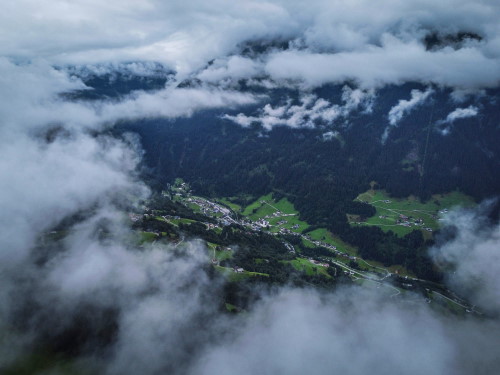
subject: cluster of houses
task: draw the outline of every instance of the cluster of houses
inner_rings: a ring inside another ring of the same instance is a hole
[[[410,215],[410,217],[400,214],[398,219],[396,220],[396,224],[401,225],[406,227],[410,227],[412,225],[418,226],[422,226],[425,224],[422,218],[413,219]],[[432,228],[428,227],[424,227],[423,229],[427,231],[432,232]]]
[[[410,216],[411,217],[401,214],[400,214],[398,219],[396,220],[396,224],[401,225],[406,227],[410,227],[411,225],[420,226],[424,224],[423,219],[420,218],[414,219]]]
[[[197,197],[193,198],[189,197],[187,201],[196,205],[199,206],[203,214],[214,217],[218,217],[218,222],[223,226],[227,226],[231,224],[242,224],[231,217],[231,210],[225,207],[213,202]],[[220,228],[220,226],[212,224],[207,224],[208,229]]]
[[[243,225],[255,231],[260,231],[270,225],[269,219],[273,217],[294,216],[297,214],[286,214],[277,209],[272,215],[268,215],[256,221],[254,221],[243,219],[237,221],[230,216],[231,212],[229,209],[220,205],[201,198],[188,198],[188,202],[196,204],[201,207],[205,214],[213,214],[222,213],[223,216],[218,219],[219,223],[223,225],[228,225],[232,223]],[[339,251],[336,246],[320,241],[312,239],[309,235],[296,232],[282,226],[276,234],[285,234],[299,236],[306,240],[311,242],[318,246],[324,247],[330,250],[337,255],[351,260],[355,260],[357,258],[346,253]],[[283,242],[291,254],[296,252],[293,246],[286,242]],[[214,224],[206,223],[207,228],[211,229],[220,227]],[[277,222],[276,225],[280,226],[289,222],[284,219]],[[300,228],[300,224],[294,224],[291,228],[296,230]],[[319,262],[318,264],[327,267],[329,264]],[[311,259],[311,261],[318,262],[318,261]],[[261,201],[263,204],[268,202]],[[240,272],[244,272],[242,268]]]
[[[300,234],[301,233],[294,232],[289,229],[285,228],[280,228],[278,232],[279,234],[283,234],[294,235],[299,236]]]
[[[257,220],[254,224],[258,227],[264,228],[269,226],[270,225],[269,221],[268,221],[264,219],[261,219]]]

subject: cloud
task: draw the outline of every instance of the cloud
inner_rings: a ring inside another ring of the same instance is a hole
[[[191,115],[195,111],[203,109],[251,104],[257,100],[253,95],[224,89],[200,87],[196,88],[178,88],[171,86],[153,93],[137,91],[117,101],[83,102],[68,101],[59,97],[59,94],[87,88],[82,81],[75,77],[72,69],[68,74],[63,70],[58,70],[43,62],[19,65],[0,58],[0,68],[4,74],[2,78],[3,88],[0,93],[3,104],[0,109],[5,126],[13,125],[11,131],[32,129],[52,123],[62,123],[74,129],[102,127],[106,123],[112,123],[120,119],[127,118],[165,117],[172,118]],[[97,70],[101,75],[111,71],[107,65],[100,70],[96,67],[87,68]],[[133,73],[139,69],[144,75],[146,69],[141,69],[134,65],[134,69],[120,70]]]
[[[339,136],[339,132],[337,131],[329,131],[322,134],[322,140],[325,141],[330,141],[335,138]]]
[[[169,117],[188,116],[196,110],[253,103],[255,96],[214,88],[180,88],[168,87],[155,93],[137,92],[113,101],[68,101],[61,94],[86,88],[82,81],[64,69],[56,68],[42,60],[21,64],[0,58],[0,115],[0,257],[0,311],[1,329],[12,329],[13,319],[23,319],[23,330],[11,333],[0,346],[0,367],[17,358],[39,340],[49,345],[64,341],[61,337],[78,328],[77,319],[87,320],[88,331],[79,342],[79,334],[68,334],[74,341],[69,347],[84,345],[102,345],[99,332],[112,330],[116,319],[107,317],[117,311],[128,322],[119,333],[126,336],[125,327],[132,327],[132,311],[140,306],[128,305],[157,288],[167,294],[151,298],[151,304],[160,306],[166,314],[174,309],[172,304],[160,300],[169,294],[163,289],[167,284],[172,290],[183,287],[168,277],[175,274],[169,270],[163,277],[164,287],[158,286],[158,267],[172,267],[189,275],[197,273],[187,267],[198,267],[201,258],[195,256],[189,261],[173,260],[173,256],[157,248],[144,254],[133,246],[134,238],[118,211],[127,209],[148,196],[149,190],[139,178],[138,169],[142,153],[136,137],[130,134],[112,136],[106,130],[118,120],[159,116]],[[83,213],[89,217],[84,224],[77,226],[66,223],[69,236],[65,242],[47,248],[42,245],[48,231],[74,215]],[[126,339],[114,355],[118,358],[142,360],[142,352],[122,354],[127,350]],[[180,354],[190,352],[179,342],[189,342],[179,334],[178,341],[167,347],[178,346]],[[162,327],[165,337],[174,327],[183,332],[174,322]],[[176,302],[188,308],[190,302],[179,294]],[[133,75],[144,66],[122,67]],[[99,239],[103,224],[112,236]],[[190,244],[191,248],[203,254],[200,244]],[[151,337],[144,337],[145,341],[153,342],[155,331],[151,329]],[[108,74],[109,68],[105,67],[96,74]],[[189,299],[202,288],[194,287]],[[34,304],[38,306],[36,313],[31,308]]]
[[[14,6],[6,6],[0,17],[0,55],[19,61],[42,59],[54,64],[79,64],[105,62],[159,61],[184,76],[196,73],[214,58],[218,63],[228,59],[228,67],[214,66],[202,74],[208,81],[223,75],[248,75],[263,69],[276,79],[300,79],[311,85],[320,85],[327,82],[340,82],[350,79],[357,80],[365,88],[406,81],[434,82],[443,85],[471,88],[492,87],[499,83],[500,46],[499,5],[490,1],[447,0],[437,3],[421,0],[404,3],[394,0],[384,0],[383,12],[379,4],[364,0],[354,2],[314,0],[305,4],[296,0],[243,0],[234,5],[222,0],[201,1],[195,0],[185,3],[173,3],[156,0],[139,1],[135,0],[100,2],[83,0],[60,3],[46,1],[22,0]],[[277,40],[290,41],[290,51],[266,51],[263,61],[245,62],[235,55],[246,41]],[[434,34],[443,39],[460,32],[474,33],[482,39],[465,38],[445,48],[426,49],[423,40],[427,35]]]
[[[391,108],[388,114],[388,118],[390,126],[386,127],[383,134],[381,139],[382,143],[385,143],[389,135],[390,127],[395,127],[401,120],[405,115],[412,111],[417,107],[423,104],[427,99],[434,91],[430,88],[425,91],[421,91],[415,89],[411,91],[411,98],[408,100],[403,99],[399,100],[398,104]]]
[[[66,216],[88,207],[95,203],[106,199],[110,191],[130,190],[141,196],[142,185],[132,177],[138,160],[131,144],[106,137],[96,138],[80,134],[68,139],[45,145],[39,140],[17,135],[15,140],[9,139],[2,140],[0,156],[0,199],[2,206],[0,217],[0,243],[3,249],[0,256],[4,266],[15,264],[29,255],[29,250],[39,233],[55,225]]]
[[[318,123],[333,124],[335,120],[341,117],[346,119],[352,111],[359,110],[366,112],[371,112],[376,93],[372,90],[353,89],[346,85],[342,89],[342,105],[334,104],[313,94],[302,94],[299,105],[293,105],[291,100],[288,100],[286,104],[273,108],[270,104],[266,104],[260,111],[259,116],[249,116],[242,113],[235,115],[224,115],[223,118],[230,120],[244,127],[248,127],[254,123],[260,124],[264,129],[269,131],[276,126],[288,126],[292,128],[314,128]]]
[[[433,90],[428,88],[426,91],[414,90],[411,91],[411,98],[408,100],[400,100],[397,105],[391,108],[388,115],[389,122],[391,126],[396,126],[399,121],[403,118],[403,116],[410,112],[415,108],[420,105],[424,103],[428,97],[432,94]]]
[[[77,314],[76,309],[83,304],[93,306],[98,310],[112,309],[118,312],[115,322],[109,321],[109,325],[116,324],[115,340],[107,350],[108,356],[98,352],[98,347],[91,348],[90,353],[99,354],[93,358],[108,374],[132,374],[140,372],[150,375],[159,371],[180,372],[189,363],[190,348],[201,344],[211,333],[195,330],[204,322],[209,324],[218,311],[218,300],[211,298],[210,290],[219,287],[216,281],[210,281],[202,266],[208,263],[207,251],[201,242],[187,242],[180,248],[182,255],[175,253],[172,247],[158,244],[139,250],[129,246],[119,234],[125,228],[120,228],[112,210],[107,210],[76,229],[74,234],[67,240],[67,251],[51,261],[44,289],[40,290],[42,305],[60,319],[59,323],[54,322],[53,331],[63,330],[75,323],[70,320]],[[110,233],[116,236],[112,241],[99,241],[94,238],[95,225],[104,219],[110,220],[110,224],[116,226]],[[51,308],[45,305],[47,300],[57,302],[59,306]],[[44,325],[50,322],[39,322]]]
[[[118,103],[104,103],[98,107],[99,119],[106,121],[115,121],[121,118],[140,118],[163,117],[169,118],[184,117],[189,117],[196,111],[204,109],[219,108],[225,108],[246,105],[255,103],[257,98],[251,94],[234,91],[228,91],[215,88],[169,88],[152,94],[143,92],[133,95]]]
[[[230,120],[244,127],[248,127],[253,123],[259,123],[264,129],[269,131],[274,127],[279,125],[286,126],[293,128],[298,128],[307,127],[311,128],[315,126],[315,120],[321,120],[330,123],[341,114],[337,106],[332,105],[327,101],[312,95],[305,95],[300,100],[300,105],[292,105],[290,100],[284,105],[279,107],[273,108],[270,104],[266,104],[262,110],[260,116],[248,116],[242,113],[235,116],[229,115],[222,116],[224,118]]]
[[[236,55],[221,59],[217,59],[206,69],[196,76],[201,80],[207,82],[218,82],[225,79],[229,79],[236,80],[254,77],[260,73],[260,67],[258,63],[252,59]]]
[[[306,51],[291,51],[281,52],[271,55],[265,69],[274,79],[295,79],[302,80],[313,87],[329,82],[342,82],[348,80],[354,80],[363,87],[379,87],[389,84],[398,84],[410,81],[416,81],[426,83],[436,83],[441,85],[464,88],[497,87],[500,78],[497,73],[500,65],[498,61],[485,57],[475,49],[467,48],[458,50],[448,49],[437,51],[427,51],[424,46],[415,41],[406,42],[396,39],[392,36],[386,35],[383,40],[381,46],[366,46],[363,50],[350,52],[328,53],[317,53]]]
[[[243,375],[257,372],[265,374],[285,373],[290,374],[302,374],[308,372],[319,374],[341,373],[346,374],[385,374],[393,371],[408,374],[467,374],[476,373],[487,374],[500,364],[493,347],[499,330],[498,323],[482,325],[476,321],[459,320],[452,318],[444,319],[428,308],[426,304],[414,300],[390,301],[386,298],[356,287],[325,295],[311,290],[285,290],[259,304],[234,334],[219,344],[209,346],[191,374],[231,374],[236,370]],[[474,336],[474,330],[481,332],[481,340]],[[473,345],[480,345],[481,354],[475,349]],[[487,327],[492,330],[489,334],[482,329]]]
[[[159,243],[138,248],[135,244],[137,239],[126,223],[124,213],[111,205],[104,205],[88,218],[68,228],[70,233],[58,249],[48,249],[44,261],[36,265],[28,261],[17,271],[15,284],[2,273],[2,283],[12,294],[0,294],[2,305],[2,322],[21,322],[22,328],[11,340],[17,342],[17,353],[3,342],[0,348],[0,367],[17,357],[23,360],[33,345],[42,342],[45,348],[70,353],[77,363],[81,359],[88,368],[97,368],[99,373],[114,374],[157,373],[163,371],[179,374],[192,361],[191,357],[208,342],[210,337],[217,332],[216,322],[210,325],[219,314],[220,302],[217,297],[220,287],[217,280],[210,280],[203,267],[209,263],[207,250],[200,241],[186,241],[177,248]],[[209,330],[201,329],[207,323]]]
[[[477,107],[472,105],[466,108],[458,108],[453,111],[447,115],[446,120],[445,118],[444,123],[452,123],[458,119],[473,117],[477,116],[477,115],[479,111]]]
[[[500,313],[500,283],[497,276],[500,271],[500,226],[496,225],[492,226],[481,216],[485,208],[483,207],[476,211],[466,210],[456,210],[444,216],[444,223],[455,229],[456,235],[454,239],[439,247],[434,248],[431,252],[437,262],[443,263],[449,267],[448,282],[458,291],[462,293],[487,312]]]
[[[448,135],[452,129],[452,125],[456,120],[468,118],[477,116],[479,112],[478,107],[471,105],[466,108],[456,108],[454,111],[450,112],[444,120],[441,120],[436,123],[437,129],[440,133],[444,136]]]
[[[483,215],[489,204],[485,203],[476,211],[459,209],[445,215],[443,225],[454,228],[455,238],[443,241],[431,250],[433,257],[446,270],[447,282],[459,295],[467,297],[488,314],[488,318],[460,318],[441,314],[432,309],[436,301],[427,304],[417,297],[407,294],[395,299],[359,287],[341,288],[332,293],[321,293],[311,290],[285,289],[261,301],[238,329],[220,343],[207,348],[191,374],[230,374],[237,368],[240,374],[250,374],[256,372],[298,374],[309,372],[324,374],[338,373],[353,374],[383,374],[394,371],[409,374],[489,374],[497,372],[500,365],[497,348],[500,325],[498,318],[500,311],[500,283],[498,279],[500,260],[500,226],[489,222]]]
[[[255,99],[252,95],[214,88],[210,89],[203,88],[183,89],[168,87],[155,93],[135,92],[119,101],[89,102],[77,102],[67,101],[59,94],[85,88],[81,81],[43,62],[35,62],[31,64],[14,64],[5,59],[0,59],[1,78],[0,101],[0,110],[2,126],[0,130],[0,199],[3,208],[0,214],[1,230],[0,241],[4,250],[0,256],[6,261],[25,252],[39,232],[79,209],[84,208],[105,197],[108,191],[134,188],[142,184],[134,176],[140,153],[134,144],[125,139],[118,140],[108,136],[93,136],[88,131],[101,131],[120,119],[155,117],[160,116],[170,118],[190,115],[196,110],[253,103]]]

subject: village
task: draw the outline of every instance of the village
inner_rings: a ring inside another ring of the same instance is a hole
[[[152,218],[169,222],[176,225],[182,223],[189,224],[197,221],[205,225],[208,230],[222,231],[223,227],[231,225],[236,225],[246,228],[248,234],[256,234],[262,232],[275,236],[285,235],[300,237],[303,241],[315,246],[330,250],[331,256],[320,255],[314,256],[301,254],[285,237],[281,238],[281,242],[288,252],[296,257],[290,262],[305,272],[309,263],[317,273],[321,273],[334,265],[356,282],[369,282],[377,287],[384,286],[396,292],[394,296],[398,295],[401,290],[391,285],[392,276],[399,277],[398,270],[392,272],[385,268],[368,263],[363,259],[338,249],[335,245],[319,239],[318,235],[312,236],[309,231],[302,232],[307,225],[296,218],[297,213],[290,213],[278,208],[279,204],[271,202],[266,199],[257,202],[267,209],[249,216],[248,211],[242,215],[242,210],[236,211],[226,205],[198,196],[193,196],[187,183],[175,184],[168,192],[163,192],[164,196],[174,197],[175,201],[193,210],[201,213],[212,220],[193,220],[174,215],[167,215],[147,207],[143,207],[145,213],[128,213],[129,219],[133,222],[137,222],[144,218]],[[255,275],[266,275],[246,270],[238,264],[227,268],[221,265],[222,260],[232,257],[233,248],[226,246],[220,246],[214,251],[210,261],[213,266],[234,276],[237,280]],[[403,226],[416,226],[432,232],[432,228],[424,227],[424,220],[405,215],[399,212],[394,225]],[[412,289],[414,282],[426,281],[408,276],[401,276],[406,282],[402,284],[405,289]],[[464,306],[463,301],[454,296],[450,298],[436,292],[432,292],[459,306]],[[443,208],[434,213],[426,212],[434,218],[438,215],[447,213],[449,209]],[[161,237],[160,232],[151,232],[151,236]],[[391,219],[387,215],[381,214],[379,219]],[[362,263],[369,267],[363,269],[358,266]],[[181,238],[175,246],[176,247],[185,240]],[[383,204],[390,204],[391,200],[384,200]],[[270,262],[266,259],[261,259],[262,262]],[[215,245],[206,244],[210,248]],[[288,206],[291,211],[294,206]]]
[[[305,256],[296,251],[293,245],[282,239],[282,244],[287,248],[289,253],[296,255],[297,259],[301,259],[317,267],[327,268],[334,264],[342,268],[344,273],[356,279],[361,278],[379,282],[392,275],[390,271],[369,264],[364,260],[346,252],[339,250],[337,246],[312,236],[309,232],[303,233],[302,224],[298,224],[296,219],[297,213],[284,212],[266,199],[259,200],[260,207],[267,207],[264,213],[252,215],[236,212],[228,206],[205,198],[193,195],[188,184],[181,182],[169,187],[168,191],[163,192],[164,196],[169,196],[185,206],[213,219],[213,221],[200,221],[209,230],[221,231],[223,227],[231,225],[238,225],[247,229],[249,234],[263,232],[276,236],[284,235],[300,237],[304,242],[327,249],[332,253],[331,257],[319,256]],[[377,217],[382,220],[394,220],[393,226],[408,227],[414,226],[432,233],[432,228],[425,226],[425,221],[420,217],[413,217],[402,213],[390,208],[386,208],[389,214],[382,213]],[[164,221],[176,222],[191,221],[178,216],[162,215],[160,216]],[[135,222],[143,217],[154,216],[150,210],[146,209],[148,213],[142,214],[130,213],[129,218]],[[445,208],[435,212],[424,212],[435,220],[439,214],[445,214],[449,210]],[[359,267],[351,268],[355,263],[362,264],[358,262],[366,263],[371,271],[361,271]],[[239,266],[235,266],[230,269],[236,274],[244,274],[249,272]],[[214,251],[214,255],[211,261],[214,266],[220,266]],[[377,201],[390,207],[391,200],[386,199]],[[232,252],[231,248],[223,248],[224,252]],[[385,271],[380,275],[376,275],[380,270]]]
[[[283,227],[288,223],[287,217],[297,216],[297,213],[287,213],[283,212],[265,200],[261,200],[259,204],[270,206],[275,212],[252,221],[249,217],[242,217],[230,209],[220,204],[201,197],[193,196],[187,184],[182,182],[171,188],[177,199],[185,205],[196,206],[201,213],[216,220],[217,224],[205,222],[207,229],[220,229],[225,226],[233,224],[243,226],[251,232],[258,232],[265,231],[270,234],[275,236],[282,235],[289,235],[298,236],[316,246],[325,248],[331,251],[333,256],[338,256],[347,260],[354,261],[358,258],[338,250],[336,246],[323,241],[314,239],[308,234],[300,233],[300,224],[295,224],[288,228]],[[321,258],[306,257],[307,260],[314,265],[327,268],[330,265]],[[295,248],[288,242],[282,241],[283,245],[288,249],[290,253],[296,254]],[[241,267],[234,267],[234,272],[240,273],[244,271]],[[281,219],[272,225],[269,220],[277,218]],[[346,270],[346,274],[353,274],[353,270]],[[215,257],[211,262],[216,263]],[[273,226],[278,230],[271,230]]]

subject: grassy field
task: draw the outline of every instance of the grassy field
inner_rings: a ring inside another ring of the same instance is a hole
[[[433,231],[439,228],[439,217],[445,211],[457,206],[470,207],[474,206],[474,201],[469,197],[461,193],[456,191],[446,194],[434,195],[428,202],[422,202],[417,198],[413,196],[403,199],[392,198],[383,190],[370,190],[356,197],[357,200],[370,204],[376,208],[376,214],[365,221],[361,221],[356,215],[348,215],[349,220],[352,225],[372,225],[380,227],[384,231],[392,231],[399,236],[403,236],[416,229],[420,229],[427,238],[431,237]],[[401,221],[402,225],[397,223],[397,219]],[[409,219],[404,219],[401,215],[405,216]]]
[[[252,203],[245,207],[242,213],[243,215],[248,217],[258,219],[262,214],[262,217],[266,215],[275,211],[270,207],[262,204],[261,201],[270,201],[274,202],[272,197],[272,193],[265,195],[260,197]],[[260,215],[256,215],[259,211]]]
[[[298,232],[302,232],[309,227],[308,223],[298,220],[298,213],[291,202],[284,198],[278,201],[273,200],[272,194],[268,194],[259,198],[244,209],[242,214],[253,220],[266,219],[270,224],[270,232],[277,232],[281,228],[286,228],[292,231]],[[336,246],[337,250],[352,256],[358,256],[356,248],[346,243],[325,228],[319,228],[307,233],[313,241],[320,241],[331,245]],[[360,260],[355,261],[361,269],[377,272],[382,272],[381,268],[386,268],[380,263],[373,261],[367,263]],[[313,270],[318,267],[305,260],[305,262],[296,260],[292,265],[297,269],[303,270],[308,274],[313,274]],[[272,217],[271,215],[278,210],[286,214],[295,214],[295,216],[288,216]],[[401,266],[395,266],[394,272],[396,268],[401,275],[412,275]],[[347,265],[352,261],[346,258],[337,257],[336,260]],[[307,247],[317,247],[311,241],[303,239],[303,244]],[[277,223],[284,220],[288,221],[278,226]],[[293,229],[294,224],[299,224],[299,228]],[[326,270],[319,266],[327,276]],[[376,200],[384,195],[379,195]]]
[[[325,228],[320,228],[313,231],[306,233],[314,240],[321,241],[331,245],[336,246],[339,251],[346,253],[350,255],[356,256],[357,254],[356,248],[346,243],[336,236],[335,236]]]
[[[307,259],[301,258],[297,258],[288,262],[296,269],[305,273],[310,276],[315,275],[322,275],[328,278],[332,278],[331,277],[326,270],[326,268],[318,265],[313,264]]]
[[[150,232],[140,232],[140,243],[152,242],[156,240],[158,238],[157,234]]]
[[[197,222],[197,221],[189,219],[181,218],[179,219],[169,219],[168,221],[173,224],[178,226],[181,223],[187,224],[191,224]]]
[[[269,274],[261,273],[256,272],[244,271],[240,273],[237,273],[231,268],[219,266],[218,265],[214,267],[216,270],[224,275],[231,281],[239,281],[248,278],[248,277],[259,276],[269,277]]]
[[[217,201],[233,210],[235,212],[241,212],[242,208],[241,206],[237,204],[230,201],[230,198],[220,198],[215,201]]]
[[[215,253],[215,258],[219,261],[227,260],[228,259],[232,258],[233,254],[232,251],[224,250],[216,250],[216,249],[218,245],[213,243],[207,242],[207,249],[209,253],[210,258],[214,259],[213,258]]]
[[[258,199],[249,205],[242,211],[242,215],[247,217],[254,221],[261,219],[265,219],[270,223],[270,232],[277,232],[281,228],[285,228],[295,232],[301,232],[309,227],[307,223],[299,219],[298,212],[293,205],[288,199],[284,198],[277,201],[273,198],[272,194],[268,194],[258,198]],[[279,211],[283,214],[279,216],[274,216],[272,215]],[[277,223],[282,222],[282,225]]]

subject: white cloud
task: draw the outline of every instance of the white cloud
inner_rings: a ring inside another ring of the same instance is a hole
[[[403,42],[391,36],[385,36],[381,46],[368,46],[359,51],[332,53],[313,53],[306,51],[293,51],[281,52],[271,55],[265,70],[276,79],[296,79],[303,80],[310,85],[315,86],[328,82],[340,82],[351,79],[355,80],[363,87],[379,87],[388,84],[397,84],[408,81],[431,82],[442,85],[465,88],[496,87],[500,81],[499,70],[500,64],[498,60],[486,57],[476,50],[471,48],[466,48],[457,50],[447,49],[436,51],[426,51],[424,47],[417,42]]]
[[[307,95],[300,99],[301,105],[292,105],[290,101],[284,105],[279,107],[273,108],[270,104],[266,104],[261,110],[260,116],[248,116],[242,113],[235,116],[229,115],[225,115],[223,118],[230,120],[242,126],[247,127],[254,123],[259,123],[265,130],[270,130],[274,127],[279,125],[293,127],[291,128],[315,127],[315,120],[322,120],[331,123],[340,113],[338,106],[332,105],[327,101],[323,99],[319,99],[313,95]]]
[[[472,106],[470,106],[466,108],[458,108],[453,111],[447,115],[446,119],[443,121],[446,123],[452,123],[458,119],[468,118],[477,116],[478,112],[478,108],[475,106],[470,105]]]
[[[422,105],[433,92],[430,88],[425,91],[421,91],[415,89],[411,91],[411,98],[408,100],[403,99],[399,100],[398,104],[391,108],[388,114],[388,118],[390,126],[386,127],[383,134],[381,139],[382,143],[385,143],[389,135],[390,129],[391,127],[395,127],[403,117],[420,105]]]
[[[130,307],[128,298],[134,299],[155,288],[163,292],[148,301],[159,306],[159,314],[169,313],[177,305],[163,300],[179,286],[169,270],[162,278],[163,286],[158,286],[153,270],[176,263],[174,268],[192,275],[187,262],[196,268],[199,261],[174,262],[163,249],[144,254],[131,251],[133,236],[121,225],[122,215],[114,214],[116,206],[129,207],[137,200],[147,197],[149,191],[138,178],[136,169],[142,155],[136,140],[131,134],[117,138],[101,133],[117,120],[158,116],[170,118],[190,115],[196,110],[254,103],[254,96],[215,88],[179,89],[168,87],[155,93],[137,92],[116,101],[96,101],[92,102],[66,101],[60,94],[87,88],[81,81],[70,75],[74,70],[56,69],[44,59],[17,64],[6,58],[0,58],[0,211],[0,319],[3,330],[22,303],[39,303],[40,311],[29,318],[34,326],[31,335],[9,337],[9,344],[0,345],[0,367],[16,357],[16,351],[43,333],[46,327],[51,326],[50,335],[63,331],[85,304],[106,308],[119,308],[125,321],[119,334],[127,337],[126,330],[132,329],[133,309],[142,309],[142,304]],[[84,227],[70,227],[72,233],[56,252],[53,248],[45,254],[38,248],[47,231],[68,217],[83,211],[90,213],[89,226],[95,229],[102,220],[117,228],[111,232],[115,237],[124,231],[128,233],[125,239],[108,238],[105,244],[99,241],[95,231]],[[115,65],[121,73],[149,76],[154,65],[130,63],[88,66],[84,67],[98,75],[112,73]],[[150,336],[144,336],[144,342],[164,342],[154,336],[158,328],[168,335],[180,320],[199,310],[188,311],[192,296],[201,289],[194,286],[188,301],[181,302],[187,309],[184,315],[150,331]],[[128,346],[125,337],[114,355],[127,359],[135,358],[134,364],[143,359],[143,352],[131,353],[137,348]],[[179,355],[188,352],[179,346]],[[31,282],[37,285],[25,288]],[[165,358],[165,351],[158,356]]]
[[[337,131],[329,131],[324,133],[323,133],[322,137],[323,141],[330,141],[335,138],[339,136],[339,132]]]
[[[224,79],[231,79],[235,80],[254,77],[259,74],[261,70],[259,64],[251,59],[239,56],[230,56],[229,58],[217,59],[206,69],[196,76],[203,81],[208,82],[218,82]]]
[[[355,288],[341,290],[332,294],[321,294],[306,290],[286,290],[263,301],[244,321],[235,334],[216,345],[211,345],[191,374],[232,374],[235,370],[240,374],[253,374],[257,372],[265,374],[302,374],[306,373],[323,374],[385,374],[393,372],[408,374],[469,374],[476,373],[487,374],[499,365],[494,346],[499,329],[497,322],[484,328],[477,322],[449,318],[444,320],[427,308],[425,304],[410,300],[389,302],[386,298]],[[480,332],[481,339],[474,335],[473,331]],[[485,329],[492,329],[489,333]]]
[[[353,110],[361,110],[365,112],[370,112],[375,98],[374,90],[365,91],[358,89],[352,89],[348,86],[343,86],[341,99],[344,105],[333,104],[323,98],[318,98],[312,94],[304,94],[300,99],[300,105],[292,105],[290,100],[284,105],[274,108],[270,104],[266,104],[260,111],[259,116],[248,116],[242,113],[235,115],[225,115],[223,118],[230,120],[244,127],[247,127],[254,123],[260,124],[264,129],[269,131],[276,126],[288,126],[292,128],[312,128],[316,126],[316,122],[320,121],[327,124],[331,124],[340,117],[346,118]]]
[[[81,63],[139,61],[160,61],[185,75],[197,71],[213,59],[226,59],[227,54],[234,54],[243,41],[279,38],[290,41],[302,50],[272,53],[264,67],[273,77],[283,79],[301,79],[312,85],[354,79],[366,87],[412,80],[469,88],[496,86],[499,81],[500,47],[499,4],[490,1],[444,0],[438,3],[425,0],[406,1],[384,0],[383,11],[380,4],[367,0],[361,0],[350,3],[343,1],[312,0],[306,4],[296,0],[244,0],[234,4],[221,0],[202,1],[196,0],[182,3],[153,0],[140,1],[134,0],[100,2],[82,0],[67,2],[20,0],[14,5],[5,5],[0,19],[0,55],[19,60],[45,59],[51,63]],[[436,32],[441,35],[452,34],[462,31],[477,33],[483,38],[481,42],[467,40],[455,49],[447,48],[427,52],[420,41],[428,32]],[[231,61],[228,67],[219,67],[203,74],[209,79],[228,74],[245,75],[261,70],[249,62]]]
[[[391,126],[396,126],[399,121],[403,118],[403,116],[410,112],[418,106],[424,103],[429,96],[433,92],[432,89],[427,89],[426,91],[414,90],[411,91],[411,98],[408,100],[400,100],[397,105],[391,108],[388,115],[389,122]]]
[[[252,104],[256,102],[256,98],[252,95],[235,91],[228,91],[215,88],[169,88],[152,94],[141,92],[126,99],[118,103],[104,103],[98,107],[99,119],[106,121],[115,121],[121,118],[165,117],[170,118],[189,116],[193,114],[197,110],[221,107],[225,108],[230,107]]]
[[[224,107],[252,103],[256,100],[250,95],[216,89],[181,89],[167,88],[154,94],[139,92],[126,98],[120,102],[69,102],[59,97],[60,93],[85,88],[82,82],[69,77],[64,71],[54,69],[43,61],[36,61],[30,64],[14,64],[5,59],[0,59],[1,80],[0,99],[0,111],[2,126],[0,130],[0,199],[2,206],[0,214],[0,243],[3,250],[0,254],[4,264],[14,263],[25,258],[37,235],[66,216],[106,198],[108,192],[140,188],[141,184],[134,180],[134,169],[139,159],[135,149],[129,143],[106,137],[94,137],[86,133],[90,129],[100,130],[119,119],[161,116],[170,118],[191,115],[194,111],[205,108]],[[62,133],[52,143],[46,144],[42,134],[51,128]]]
[[[500,313],[500,283],[498,277],[500,270],[500,226],[496,225],[492,227],[481,215],[481,209],[476,212],[464,209],[453,211],[444,216],[444,223],[456,230],[456,237],[452,240],[439,247],[434,248],[431,252],[437,262],[442,263],[451,267],[448,277],[448,281],[455,289],[464,294],[483,309],[489,312]]]
[[[106,198],[109,191],[118,192],[123,189],[137,189],[143,186],[132,177],[139,158],[135,148],[125,141],[106,137],[95,137],[87,133],[89,129],[100,130],[120,119],[140,118],[160,116],[170,118],[190,115],[196,110],[253,103],[256,99],[252,95],[212,88],[178,89],[170,87],[155,93],[137,92],[118,102],[69,102],[59,97],[60,93],[85,88],[82,82],[42,61],[36,61],[30,64],[14,64],[5,59],[0,59],[0,82],[0,114],[2,125],[0,129],[0,200],[2,207],[0,214],[0,246],[3,250],[0,256],[5,265],[25,258],[38,234],[66,216]],[[56,137],[52,143],[45,143],[43,134],[50,128],[61,131],[62,136]]]
[[[445,136],[449,134],[452,130],[452,126],[455,121],[459,119],[474,117],[478,115],[479,109],[475,106],[472,105],[466,108],[456,108],[454,111],[450,112],[444,120],[441,120],[436,123],[437,129],[441,135]]]

